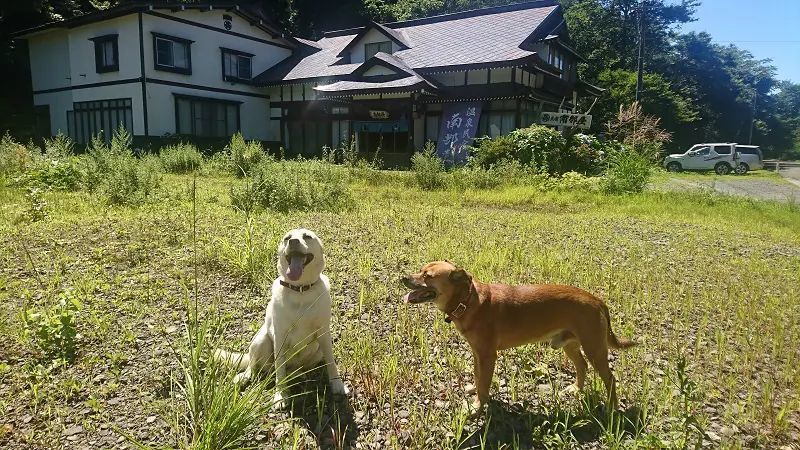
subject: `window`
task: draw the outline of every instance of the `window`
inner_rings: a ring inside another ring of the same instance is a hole
[[[365,60],[373,56],[378,52],[382,52],[390,54],[392,53],[392,47],[390,41],[383,41],[381,42],[369,43],[365,44]]]
[[[191,58],[190,45],[193,41],[161,34],[153,33],[154,39],[154,66],[156,70],[168,71],[185,74],[191,74]]]
[[[90,39],[94,43],[96,70],[97,73],[102,73],[115,71],[119,71],[118,50],[118,44],[117,42],[118,34],[95,37]]]
[[[349,113],[349,107],[348,107],[335,106],[331,108],[331,114],[336,115],[345,115]]]
[[[250,81],[252,77],[252,60],[253,54],[222,48],[222,55],[223,77],[224,81]]]
[[[94,135],[101,135],[105,141],[109,142],[114,131],[121,126],[133,133],[132,101],[129,97],[124,99],[103,100],[80,102],[73,103],[73,110],[67,112],[67,123],[70,137],[79,143],[84,144],[89,142]]]
[[[204,137],[229,137],[240,129],[240,102],[176,95],[176,134],[189,135]]]
[[[731,146],[729,145],[716,145],[718,146],[714,146],[714,150],[717,154],[722,155],[730,155],[731,153]]]

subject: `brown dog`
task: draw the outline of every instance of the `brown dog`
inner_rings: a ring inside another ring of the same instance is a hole
[[[604,382],[611,406],[615,408],[617,403],[615,381],[608,364],[608,348],[623,349],[636,345],[631,341],[617,338],[612,331],[609,312],[604,302],[586,291],[571,286],[555,285],[527,285],[513,286],[498,284],[485,284],[476,280],[469,274],[448,261],[427,263],[419,273],[404,277],[400,280],[412,291],[405,296],[405,301],[414,304],[432,302],[441,310],[467,340],[473,352],[475,387],[478,397],[474,404],[476,414],[487,402],[498,351],[539,341],[549,340],[552,348],[562,348],[576,367],[576,382],[570,390],[583,389],[587,367],[581,349]],[[469,394],[475,391],[468,388]]]

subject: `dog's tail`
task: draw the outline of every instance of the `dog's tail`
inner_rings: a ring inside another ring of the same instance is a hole
[[[607,305],[603,304],[603,312],[605,317],[607,321],[607,328],[608,332],[607,339],[608,346],[614,349],[627,349],[638,344],[632,340],[624,338],[618,338],[613,332],[611,322],[610,313]]]
[[[221,363],[235,367],[239,370],[245,369],[249,364],[249,355],[245,353],[230,352],[222,349],[216,349],[212,355],[214,359]]]

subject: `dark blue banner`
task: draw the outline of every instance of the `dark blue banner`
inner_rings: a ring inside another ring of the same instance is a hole
[[[442,121],[440,125],[437,149],[437,155],[449,164],[466,162],[468,155],[468,148],[472,143],[475,137],[481,113],[481,102],[472,102],[470,103],[446,103],[443,108]]]

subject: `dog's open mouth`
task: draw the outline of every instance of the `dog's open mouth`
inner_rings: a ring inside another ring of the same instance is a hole
[[[421,287],[408,293],[404,298],[405,301],[412,304],[428,302],[433,300],[437,297],[437,293],[435,289],[428,287]]]
[[[428,302],[433,300],[438,296],[437,292],[434,288],[419,284],[418,284],[407,278],[402,280],[403,284],[407,287],[412,290],[412,291],[405,295],[404,300],[405,302],[414,304]]]
[[[288,269],[286,275],[289,280],[294,281],[299,280],[302,275],[304,268],[314,259],[314,255],[310,253],[290,252],[285,257],[288,263]]]

